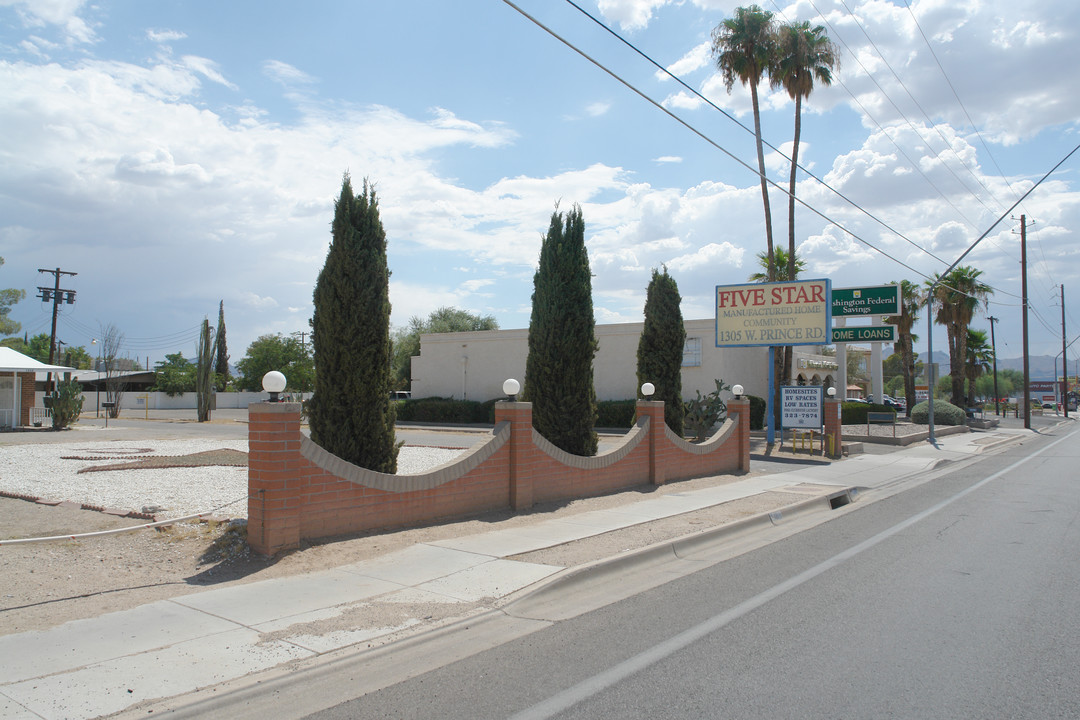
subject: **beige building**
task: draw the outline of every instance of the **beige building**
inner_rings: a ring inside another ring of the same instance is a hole
[[[504,397],[501,384],[509,377],[523,382],[528,351],[528,329],[421,335],[421,355],[413,357],[411,366],[412,398],[445,397],[481,401]],[[687,333],[682,370],[683,397],[693,398],[698,390],[704,395],[715,390],[715,378],[730,385],[742,384],[748,394],[764,397],[767,392],[767,347],[716,348],[715,343],[715,320],[709,319],[684,321]],[[624,400],[637,398],[636,354],[643,323],[596,325],[598,349],[594,362],[594,384],[598,400]],[[836,374],[835,358],[802,352],[820,350],[817,346],[796,347],[792,374],[798,383],[831,386]]]

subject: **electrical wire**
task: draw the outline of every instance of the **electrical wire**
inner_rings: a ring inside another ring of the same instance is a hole
[[[743,167],[775,188],[785,195],[791,196],[790,191],[764,175],[730,151],[681,118],[632,84],[611,70],[515,4],[510,0],[501,0],[506,4],[570,49],[625,87]],[[832,225],[846,233],[858,242],[875,251],[922,278],[929,280],[929,276],[879,248],[795,195],[794,200],[802,206]]]
[[[566,0],[566,2],[674,81],[749,134],[756,137],[755,131],[747,126],[725,110],[714,103],[639,48],[580,6],[573,0]],[[798,169],[875,222],[914,247],[944,265],[946,261],[915,242],[860,205],[800,164],[796,163]],[[762,143],[791,164],[791,159],[788,155],[762,137]],[[789,191],[784,193],[790,195]]]

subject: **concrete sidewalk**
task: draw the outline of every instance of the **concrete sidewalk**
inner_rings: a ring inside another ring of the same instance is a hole
[[[925,443],[885,454],[865,455],[826,465],[752,477],[704,489],[671,494],[560,519],[541,520],[527,526],[418,545],[368,561],[316,573],[231,586],[178,597],[45,630],[0,637],[0,718],[91,718],[113,713],[145,700],[179,695],[286,663],[361,644],[385,642],[435,626],[433,616],[458,618],[573,569],[518,561],[510,557],[804,483],[832,487],[818,499],[853,489],[879,488],[930,470],[942,462],[968,459],[989,448],[1025,436],[1023,430],[1001,429],[941,438],[936,448]]]

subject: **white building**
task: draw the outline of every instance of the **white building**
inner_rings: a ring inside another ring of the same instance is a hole
[[[421,354],[411,359],[412,398],[441,397],[481,401],[504,397],[501,387],[504,379],[513,378],[523,382],[528,351],[528,329],[516,329],[421,335]],[[711,319],[685,321],[687,336],[682,367],[682,390],[685,398],[694,398],[698,390],[704,395],[715,390],[715,380],[720,379],[729,385],[742,384],[748,394],[765,397],[768,383],[767,347],[716,348],[715,343],[715,320]],[[594,384],[598,400],[624,400],[637,398],[636,354],[643,323],[596,325],[598,350],[594,360]],[[817,346],[796,347],[792,374],[800,384],[831,386],[836,373],[835,358],[802,352],[820,350]]]

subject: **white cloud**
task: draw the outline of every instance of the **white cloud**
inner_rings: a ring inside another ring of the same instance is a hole
[[[596,102],[586,106],[586,113],[591,117],[599,117],[604,115],[611,109],[611,103],[607,102]]]
[[[263,73],[283,85],[289,86],[297,84],[310,84],[316,82],[315,78],[292,65],[278,60],[268,60],[263,63]]]
[[[645,28],[653,17],[653,11],[667,4],[672,0],[600,0],[597,4],[599,10],[604,17],[619,23],[623,29],[633,30]]]
[[[0,0],[0,6],[14,7],[26,26],[33,27],[57,26],[65,35],[67,40],[72,43],[91,43],[97,40],[96,34],[87,22],[79,16],[79,12],[85,4],[85,0]]]
[[[187,38],[186,34],[182,32],[170,30],[164,30],[148,29],[145,34],[151,42],[164,44]]]
[[[712,46],[711,41],[706,41],[694,47],[678,60],[666,67],[667,71],[673,75],[680,78],[712,64]],[[671,79],[667,73],[656,71],[656,78],[662,81]]]
[[[654,162],[658,164],[677,164],[683,162],[683,158],[676,156],[660,156],[662,157],[654,158]]]

